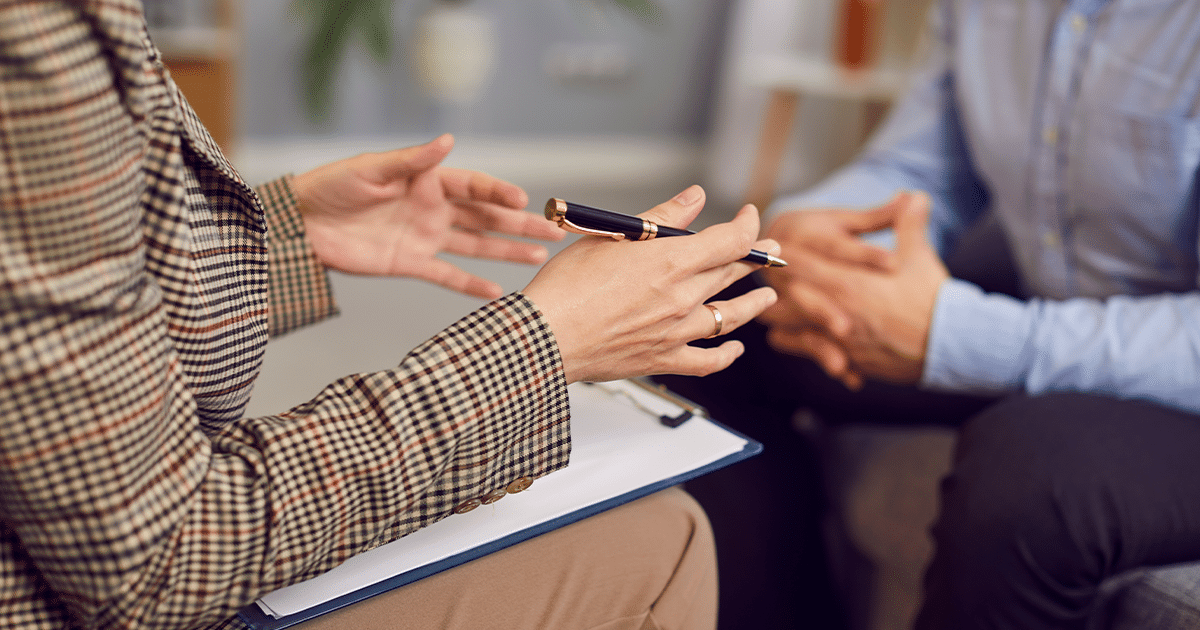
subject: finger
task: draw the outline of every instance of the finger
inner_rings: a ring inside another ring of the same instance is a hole
[[[789,265],[787,269],[793,283],[797,282],[820,294],[827,295],[832,304],[840,304],[855,292],[856,281],[875,276],[874,272],[870,272],[813,254],[813,253],[789,252]],[[789,299],[790,295],[784,295],[785,299]]]
[[[857,238],[842,238],[823,241],[817,250],[823,254],[833,259],[852,264],[856,264],[870,267],[885,271],[890,271],[896,267],[895,254],[887,249]]]
[[[892,226],[899,211],[903,206],[909,194],[907,191],[897,191],[889,200],[880,206],[869,210],[849,212],[850,216],[848,225],[852,231],[859,234],[873,232]]]
[[[494,237],[470,231],[454,230],[450,234],[445,247],[447,252],[468,257],[526,264],[540,264],[549,257],[548,249],[540,245],[515,241],[503,238]]]
[[[783,299],[778,299],[776,303],[764,310],[756,319],[761,323],[767,326],[777,326],[802,325],[805,318],[805,314],[797,309],[790,301]]]
[[[733,255],[722,257],[722,264],[705,269],[712,261],[705,249],[687,251],[689,255],[700,256],[709,260],[703,259],[688,268],[693,269],[700,268],[700,270],[675,280],[688,291],[710,296],[717,293],[750,274],[763,269],[762,265],[738,258],[730,261],[723,261]],[[754,244],[752,248],[772,254],[777,254],[780,248],[774,241],[767,239]],[[730,250],[736,255],[737,250]]]
[[[729,367],[733,362],[744,353],[744,346],[740,341],[729,340],[713,348],[702,348],[688,345],[680,348],[665,358],[663,366],[657,373],[664,374],[675,374],[689,376],[706,376]]]
[[[843,324],[835,318],[840,319],[841,311],[835,306],[830,309],[833,314],[823,316],[822,309],[823,303],[818,301],[824,297],[807,287],[795,286],[790,282],[777,287],[780,296],[778,302],[759,316],[758,320],[767,326],[836,328],[840,331]],[[816,307],[812,302],[818,302]],[[807,295],[810,291],[813,295]]]
[[[850,372],[850,359],[844,347],[825,336],[811,329],[788,327],[773,327],[768,330],[767,341],[771,347],[783,353],[810,358],[822,368],[830,377],[840,380],[844,379]]]
[[[528,205],[528,195],[521,187],[482,172],[447,167],[440,170],[444,194],[450,198],[492,203],[511,209],[522,209]]]
[[[850,333],[852,327],[849,317],[836,301],[827,294],[802,281],[793,281],[784,288],[787,301],[793,306],[795,311],[804,314],[802,323],[820,328],[835,338],[841,339]]]
[[[386,182],[407,178],[413,175],[436,167],[447,156],[454,145],[454,137],[449,134],[444,134],[425,144],[412,147],[408,147],[371,155],[370,159],[375,162],[381,179]]]
[[[462,294],[488,299],[494,299],[503,295],[503,290],[498,284],[480,277],[471,274],[445,261],[434,258],[423,264],[417,272],[412,275],[417,278]]]
[[[839,346],[836,346],[827,350],[829,354],[827,363],[831,365],[836,365],[838,361],[846,361],[846,367],[839,372],[831,372],[827,371],[827,375],[840,382],[851,391],[857,391],[863,388],[864,382],[864,376],[855,369],[844,349]],[[842,358],[838,359],[834,358],[837,353],[841,353]]]
[[[897,217],[896,230],[896,244],[898,257],[904,260],[910,260],[917,256],[924,254],[932,249],[928,239],[929,197],[923,193],[910,196]]]
[[[697,269],[711,269],[740,260],[750,253],[750,249],[760,248],[774,254],[780,251],[779,244],[772,240],[765,240],[755,243],[760,226],[758,213],[754,206],[748,204],[743,206],[731,221],[711,226],[698,233],[698,238],[703,239],[703,245],[689,245],[690,251],[695,257],[695,264]],[[762,267],[751,264],[745,264],[726,270],[726,278],[729,282]]]
[[[696,334],[689,337],[692,339],[709,338],[727,334],[755,318],[766,309],[776,302],[777,297],[775,291],[769,287],[760,287],[730,300],[716,301],[701,306],[692,317],[696,318],[698,322],[695,327]]]
[[[524,211],[497,207],[493,205],[465,201],[459,204],[460,210],[453,225],[469,230],[484,232],[493,232],[515,236],[555,241],[561,240],[568,234],[553,222],[546,220],[543,216]]]
[[[700,267],[701,271],[696,271],[692,275],[680,278],[676,281],[689,291],[693,291],[703,295],[714,295],[739,280],[757,271],[764,269],[762,265],[738,258],[706,269],[703,268],[710,264],[712,260],[702,260],[691,268]],[[779,253],[779,246],[771,240],[764,240],[755,244],[753,248],[773,254]],[[708,256],[698,252],[696,255]],[[738,250],[732,250],[735,256]]]
[[[660,225],[679,228],[686,228],[695,218],[703,208],[706,197],[704,189],[697,185],[692,185],[679,193],[670,200],[654,207],[638,216],[652,221]]]

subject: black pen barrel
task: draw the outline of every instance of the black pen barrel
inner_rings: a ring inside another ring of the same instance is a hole
[[[664,237],[687,236],[695,233],[687,229],[662,226],[641,218],[570,202],[553,197],[545,204],[545,218],[556,222],[570,231],[598,236],[611,236],[622,235],[630,240],[638,241]],[[752,250],[743,260],[765,266],[786,266],[786,261],[757,250]]]
[[[567,211],[566,218],[573,223],[591,229],[624,234],[633,241],[642,238],[646,223],[640,218],[604,210],[570,202],[566,202]]]
[[[657,236],[662,237],[685,236],[695,234],[691,230],[659,225],[657,229]]]
[[[773,266],[767,254],[758,250],[754,250],[752,249],[750,253],[741,259],[741,260],[764,266]]]

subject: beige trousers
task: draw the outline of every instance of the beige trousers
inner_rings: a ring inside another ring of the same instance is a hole
[[[716,624],[717,590],[715,550],[709,523],[701,507],[681,489],[671,488],[502,550],[297,626],[298,630],[370,629],[555,630],[712,630]]]

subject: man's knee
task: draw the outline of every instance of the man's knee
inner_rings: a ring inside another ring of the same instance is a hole
[[[1076,394],[1054,394],[1034,397],[1014,395],[968,421],[961,431],[952,472],[943,484],[942,514],[934,531],[940,554],[953,555],[960,564],[960,572],[1011,584],[1020,575],[1038,574],[1070,589],[1095,583],[1109,542],[1102,524],[1108,520],[1105,510],[1110,510],[1103,461],[1108,445],[1088,434],[1089,419],[1098,405],[1104,405],[1108,399]]]

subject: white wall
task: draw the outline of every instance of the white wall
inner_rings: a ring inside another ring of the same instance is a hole
[[[470,5],[493,18],[500,43],[497,69],[470,121],[471,131],[480,135],[580,135],[631,134],[700,136],[707,127],[710,97],[729,3],[725,0],[660,0],[668,17],[662,29],[650,28],[607,0],[470,0]],[[396,55],[389,67],[380,69],[357,47],[346,61],[338,85],[333,120],[327,128],[314,128],[306,118],[299,94],[298,77],[304,25],[291,10],[292,0],[243,0],[241,7],[244,41],[240,82],[240,122],[244,138],[342,134],[426,135],[454,129],[456,118],[419,92],[408,56],[416,18],[432,0],[395,0]],[[547,59],[555,55],[600,53],[615,50],[629,58],[629,73],[614,81],[561,81],[546,71]]]

